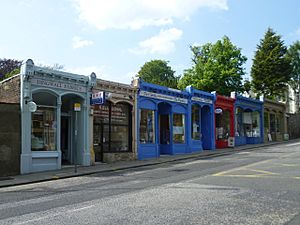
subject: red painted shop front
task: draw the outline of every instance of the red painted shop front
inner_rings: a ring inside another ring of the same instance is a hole
[[[234,105],[235,99],[228,97],[217,95],[216,101],[215,104],[215,132],[216,144],[216,148],[222,148],[233,147],[234,143]]]

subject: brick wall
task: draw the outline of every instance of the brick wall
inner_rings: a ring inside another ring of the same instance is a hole
[[[14,104],[0,103],[0,177],[3,176],[15,175],[20,173],[20,164],[21,142],[21,125],[20,108],[19,104]]]
[[[0,102],[7,103],[19,103],[20,101],[20,77],[21,76],[17,75],[13,77],[12,77],[1,82],[0,83]]]

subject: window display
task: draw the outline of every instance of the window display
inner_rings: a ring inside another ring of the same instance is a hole
[[[140,142],[143,143],[154,143],[155,141],[155,119],[154,114],[155,116],[155,111],[152,110],[142,109],[140,111]]]
[[[192,139],[196,140],[200,140],[201,139],[200,124],[200,107],[197,105],[193,105],[192,108],[192,118],[191,125],[192,135]]]
[[[218,107],[215,111],[219,113],[216,113],[216,139],[219,140],[226,140],[229,138],[230,134],[230,111],[228,110],[218,110],[217,111]]]
[[[252,112],[252,137],[259,137],[261,136],[260,131],[260,113],[256,111]]]
[[[131,133],[131,106],[125,103],[112,104],[111,102],[107,101],[105,105],[96,106],[94,109],[94,127],[100,127],[94,130],[94,144],[102,147],[102,152],[119,152],[126,151],[124,152],[132,151],[131,146],[131,142],[132,138]]]
[[[112,125],[111,128],[111,151],[129,151],[129,143],[128,134],[129,136],[128,127],[126,126],[118,126]]]
[[[236,111],[236,118],[235,116],[236,120],[235,123],[236,129],[235,136],[244,136],[244,132],[243,119],[243,110],[241,108],[237,108]]]
[[[185,115],[183,114],[174,113],[173,116],[173,142],[176,143],[185,143]]]
[[[32,151],[55,151],[56,149],[56,108],[44,107],[38,107],[38,109],[36,112],[32,113],[32,122],[31,143],[31,147]]]

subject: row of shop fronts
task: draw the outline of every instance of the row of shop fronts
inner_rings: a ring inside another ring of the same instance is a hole
[[[140,160],[159,157],[164,154],[182,154],[205,150],[211,150],[239,145],[261,143],[265,141],[283,140],[286,129],[286,119],[284,105],[276,102],[251,99],[232,93],[230,97],[221,96],[216,93],[208,93],[189,87],[182,91],[148,83],[136,79],[129,85],[97,79],[93,72],[89,77],[85,76],[50,70],[35,66],[32,60],[28,60],[21,68],[21,74],[9,79],[20,79],[19,100],[21,111],[21,140],[20,173],[27,173],[59,169],[64,165],[77,164],[89,166],[95,162],[111,162],[121,160]]]

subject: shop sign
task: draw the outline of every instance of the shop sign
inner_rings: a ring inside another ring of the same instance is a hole
[[[101,91],[102,92],[93,93],[92,96],[91,101],[91,105],[100,105],[105,104],[105,92]]]
[[[151,98],[155,98],[157,99],[170,101],[186,104],[188,103],[188,100],[187,99],[178,97],[172,96],[156,93],[145,91],[140,91],[140,96],[148,97]]]
[[[200,97],[193,96],[191,99],[193,101],[201,102],[205,103],[212,104],[212,100],[210,99],[208,99]]]
[[[79,103],[74,103],[74,111],[78,112],[81,111],[81,104]]]
[[[54,88],[67,90],[79,92],[86,92],[86,87],[77,84],[71,83],[65,83],[57,81],[48,80],[33,78],[32,80],[31,78],[31,83],[35,85],[43,86],[45,87]]]
[[[216,114],[221,114],[223,110],[220,108],[216,108],[215,111]]]

